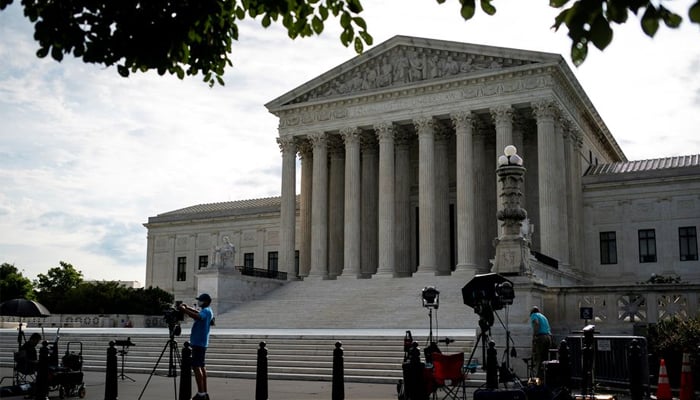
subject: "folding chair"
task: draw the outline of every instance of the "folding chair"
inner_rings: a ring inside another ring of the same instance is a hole
[[[433,378],[435,385],[435,389],[433,393],[433,400],[443,399],[466,400],[466,387],[464,365],[464,352],[459,353],[446,355],[447,354],[435,353],[432,354],[433,362]]]

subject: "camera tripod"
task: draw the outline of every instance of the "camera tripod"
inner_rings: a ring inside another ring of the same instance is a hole
[[[169,324],[169,339],[166,343],[149,376],[137,400],[141,400],[142,397],[151,379],[155,373],[162,358],[167,350],[169,350],[168,377],[173,377],[174,393],[174,398],[177,399],[177,365],[181,365],[181,358],[177,342],[175,339],[175,333],[176,329],[180,330],[178,325],[177,327],[173,324]]]
[[[124,373],[125,361],[126,354],[128,354],[128,347],[136,345],[131,342],[130,337],[125,340],[116,340],[115,343],[116,346],[120,346],[123,348],[117,352],[121,357],[121,374],[117,377],[123,380],[128,379],[133,382],[135,382],[135,380]]]

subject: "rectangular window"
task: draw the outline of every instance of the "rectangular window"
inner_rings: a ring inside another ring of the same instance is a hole
[[[249,269],[253,269],[254,267],[254,253],[244,253],[244,268]]]
[[[612,231],[613,232],[600,232],[600,259],[601,264],[617,264],[616,236],[616,232]]]
[[[698,260],[697,235],[696,231],[696,227],[679,227],[679,232],[680,261],[693,261]]]
[[[206,268],[208,265],[208,255],[200,255],[199,257],[198,268],[201,269]]]
[[[276,251],[270,251],[272,252],[268,252],[268,271],[277,271],[278,269],[278,252]]]
[[[179,281],[186,281],[187,276],[186,271],[186,257],[178,257],[177,259],[177,263],[176,280]]]
[[[656,245],[655,236],[655,229],[644,229],[638,231],[639,245],[639,251],[640,263],[648,263],[657,261]]]

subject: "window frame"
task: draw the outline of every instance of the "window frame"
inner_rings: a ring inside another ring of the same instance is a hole
[[[605,231],[603,232],[599,232],[600,254],[600,265],[612,265],[618,263],[617,248],[616,231]]]
[[[697,261],[698,259],[697,230],[695,226],[678,227],[679,249],[679,257],[680,261]]]
[[[187,280],[187,257],[185,256],[179,256],[176,260],[176,281],[181,282],[183,282]]]
[[[638,238],[639,260],[640,263],[653,263],[657,262],[658,258],[656,243],[655,229],[638,229]]]

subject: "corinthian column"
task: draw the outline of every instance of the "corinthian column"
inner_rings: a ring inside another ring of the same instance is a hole
[[[548,256],[561,259],[559,248],[559,231],[560,221],[559,198],[561,188],[557,186],[557,156],[555,118],[557,111],[555,104],[550,101],[541,101],[531,105],[537,121],[538,159],[539,207],[539,214],[540,252]]]
[[[365,278],[369,278],[377,271],[378,261],[378,157],[376,138],[372,135],[362,136],[361,143],[361,257],[361,276]]]
[[[396,203],[395,216],[396,226],[395,230],[396,258],[395,276],[400,277],[407,277],[412,275],[414,266],[411,262],[411,245],[412,241],[411,230],[410,177],[410,151],[409,146],[410,138],[409,134],[405,129],[401,129],[398,133],[395,142],[396,147],[395,152],[395,193]]]
[[[278,138],[277,141],[280,147],[282,154],[282,171],[281,194],[280,219],[280,246],[279,250],[280,260],[279,269],[286,272],[288,280],[296,279],[297,275],[297,271],[295,271],[295,248],[296,194],[296,147],[292,136]]]
[[[345,206],[344,211],[344,261],[343,276],[357,277],[360,273],[360,264],[361,256],[360,251],[361,231],[360,226],[361,204],[360,191],[361,193],[360,178],[360,130],[356,128],[347,128],[340,130],[345,144],[345,185],[344,202]]]
[[[435,236],[436,270],[437,275],[451,275],[450,238],[449,190],[448,151],[448,144],[450,133],[447,127],[441,124],[436,126],[435,145],[435,157],[434,161],[435,171]]]
[[[456,139],[456,203],[457,225],[457,261],[456,272],[466,272],[474,275],[477,270],[475,258],[476,253],[475,249],[476,245],[475,238],[477,233],[474,216],[475,198],[474,181],[473,128],[473,114],[469,111],[451,114],[452,121],[455,129]]]
[[[311,216],[312,216],[311,243],[311,267],[309,275],[312,276],[327,277],[328,273],[327,267],[328,253],[328,205],[327,201],[328,195],[328,161],[327,138],[324,132],[310,134],[310,138],[313,144],[313,175],[312,198],[313,206]]]
[[[300,210],[300,237],[299,277],[309,276],[311,261],[311,220],[312,198],[313,155],[313,150],[310,141],[305,139],[301,139],[297,142],[297,146],[301,160],[301,187]]]
[[[435,145],[434,120],[430,117],[423,117],[413,121],[418,134],[419,144],[419,261],[418,272],[436,272],[435,229],[435,172],[434,167]]]
[[[341,138],[337,136],[332,136],[329,142],[330,160],[329,195],[329,204],[334,205],[329,210],[329,221],[328,268],[329,278],[333,279],[342,273],[343,266],[344,218],[344,174],[345,168],[344,155],[344,151]]]
[[[374,126],[379,143],[379,187],[378,214],[378,265],[377,274],[386,275],[394,274],[395,264],[395,179],[394,141],[395,129],[391,123],[383,123]]]

